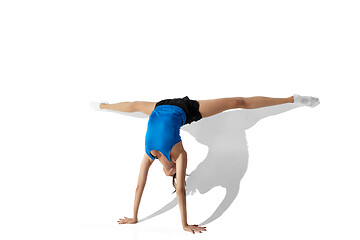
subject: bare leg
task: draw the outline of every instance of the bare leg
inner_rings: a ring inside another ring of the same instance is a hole
[[[287,103],[292,103],[294,102],[294,98],[293,96],[286,98],[275,98],[259,96],[255,96],[257,97],[251,97],[243,98],[244,100],[245,107],[243,108],[249,109],[258,108],[276,105]]]
[[[125,112],[142,112],[148,115],[149,116],[155,107],[156,103],[156,102],[136,101],[132,101],[134,102],[122,102],[111,104],[100,104],[100,108],[102,109],[106,109],[111,110]]]
[[[199,104],[199,110],[203,118],[211,116],[222,112],[226,110],[239,108],[250,109],[265,107],[270,106],[287,103],[293,103],[294,101],[293,96],[286,98],[274,98],[259,96],[253,97],[237,97],[223,98],[204,100],[198,100]]]

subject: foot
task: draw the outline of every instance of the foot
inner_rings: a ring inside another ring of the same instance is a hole
[[[294,103],[297,103],[302,104],[306,106],[313,107],[317,106],[320,102],[318,98],[310,96],[303,96],[295,94],[293,95],[294,99]]]
[[[104,101],[100,102],[95,102],[91,101],[90,103],[90,107],[95,110],[98,111],[103,109],[101,108],[100,104],[107,104],[109,103]]]

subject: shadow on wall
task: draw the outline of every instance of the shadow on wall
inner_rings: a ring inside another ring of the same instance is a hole
[[[186,180],[186,195],[193,194],[197,191],[201,194],[205,194],[214,187],[221,186],[226,189],[226,195],[220,204],[210,216],[198,225],[201,226],[207,224],[217,219],[228,209],[239,193],[240,183],[247,169],[249,156],[245,131],[253,126],[261,119],[288,111],[298,107],[298,104],[282,104],[269,107],[254,109],[231,110],[220,113],[183,126],[181,129],[189,133],[199,142],[207,146],[209,150],[207,155],[203,161],[190,174]],[[138,221],[141,222],[150,219],[171,209],[178,205],[176,196],[173,200],[154,213]],[[144,114],[132,114],[124,113],[126,115],[144,118],[148,116]]]

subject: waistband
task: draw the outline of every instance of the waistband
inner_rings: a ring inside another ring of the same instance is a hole
[[[175,105],[161,105],[157,106],[154,110],[154,111],[157,110],[171,110],[171,111],[176,113],[177,115],[181,117],[182,121],[182,125],[184,125],[186,121],[186,114],[184,110],[180,107]]]

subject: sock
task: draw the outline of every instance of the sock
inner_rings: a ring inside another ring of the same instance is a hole
[[[298,103],[301,104],[311,107],[313,107],[317,106],[320,102],[318,98],[310,96],[303,96],[295,94],[294,95],[294,103]]]
[[[101,102],[90,102],[90,107],[95,110],[97,111],[102,110],[104,110],[100,108],[100,104],[103,103],[108,104],[108,102],[103,101]]]

